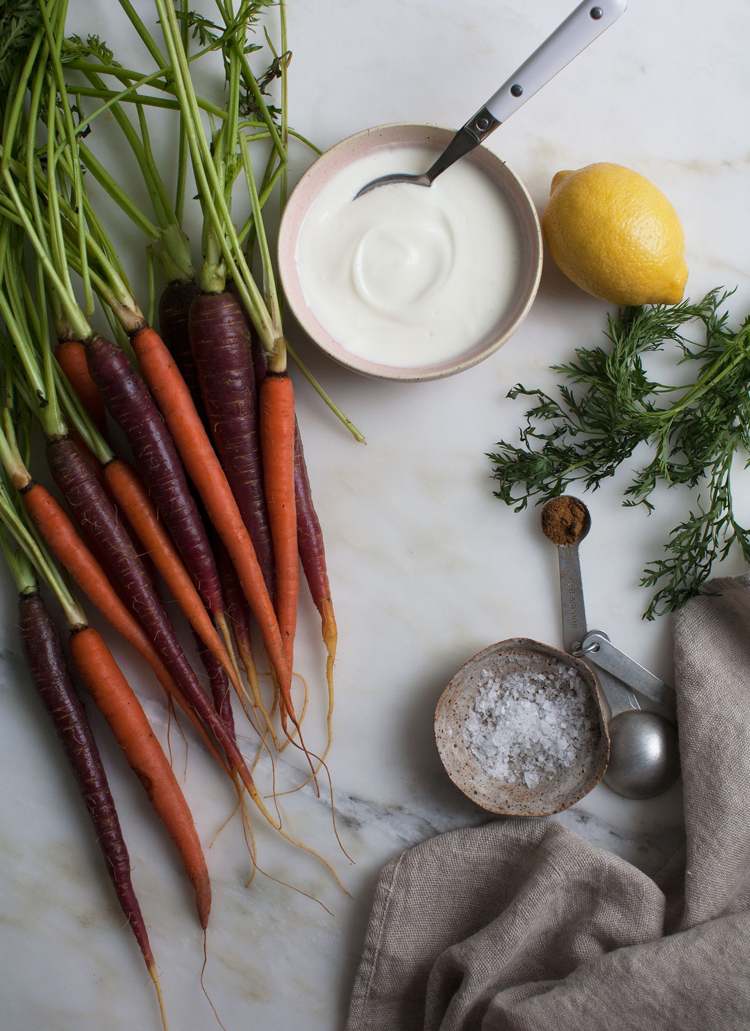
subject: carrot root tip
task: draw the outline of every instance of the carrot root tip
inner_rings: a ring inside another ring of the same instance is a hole
[[[153,959],[147,965],[148,972],[154,986],[158,1003],[163,1031],[168,1031],[168,1022],[166,1012],[165,1002],[157,969]]]

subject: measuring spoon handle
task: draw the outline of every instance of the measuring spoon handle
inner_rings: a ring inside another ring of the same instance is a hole
[[[579,653],[587,661],[617,678],[635,692],[642,695],[656,706],[660,712],[668,718],[674,720],[675,701],[673,689],[667,684],[614,645],[602,631],[591,631],[581,642]]]
[[[587,636],[585,604],[578,545],[557,545],[559,569],[563,641],[565,650],[572,654],[581,654],[582,645]],[[596,672],[598,681],[607,703],[610,719],[624,711],[637,710],[641,707],[637,699],[627,686],[603,669],[599,668]],[[585,654],[583,659],[588,660],[591,655]]]
[[[559,568],[563,644],[566,651],[572,653],[578,650],[587,633],[585,605],[578,547],[577,545],[563,545],[557,547]]]

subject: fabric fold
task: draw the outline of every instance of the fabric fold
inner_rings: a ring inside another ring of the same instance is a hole
[[[592,846],[553,820],[509,819],[438,836],[408,850],[384,868],[378,882],[361,961],[353,989],[347,1031],[648,1031],[746,1031],[750,1024],[750,590],[747,578],[714,581],[706,594],[690,601],[674,618],[674,655],[684,796],[685,847],[660,878],[651,877],[616,856]]]

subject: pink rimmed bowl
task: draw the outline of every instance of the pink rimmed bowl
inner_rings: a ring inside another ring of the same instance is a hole
[[[469,345],[463,354],[436,363],[403,367],[376,362],[351,353],[321,325],[305,298],[298,271],[296,256],[298,236],[309,208],[332,176],[350,164],[380,149],[408,146],[424,146],[434,149],[436,156],[443,150],[453,135],[450,130],[422,125],[397,124],[376,127],[350,136],[323,154],[304,175],[289,198],[281,224],[278,245],[278,265],[287,301],[297,320],[310,338],[327,354],[342,365],[363,375],[382,379],[406,381],[422,381],[454,375],[485,360],[504,344],[528,314],[537,292],[542,270],[542,235],[537,212],[524,185],[503,161],[484,147],[478,147],[463,160],[470,161],[483,171],[503,195],[515,218],[520,255],[516,288],[513,298],[490,331],[481,339]]]

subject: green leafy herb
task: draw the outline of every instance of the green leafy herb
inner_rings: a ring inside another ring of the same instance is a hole
[[[63,40],[62,54],[61,58],[64,64],[79,58],[96,57],[103,65],[117,65],[112,49],[96,34],[89,34],[85,40],[79,34],[72,34]]]
[[[285,54],[275,55],[266,69],[257,79],[257,87],[261,95],[265,98],[270,95],[270,88],[274,81],[281,78],[284,67],[291,59],[291,52],[287,51]],[[242,117],[251,118],[262,118],[263,112],[260,104],[249,87],[245,85],[240,98],[240,106],[239,110]],[[264,106],[276,125],[281,125],[282,108],[268,101]]]
[[[10,84],[13,76],[41,25],[41,16],[38,0],[0,0],[0,88],[6,90]]]
[[[715,562],[724,558],[735,544],[750,562],[750,533],[738,523],[733,511],[731,470],[734,454],[750,452],[750,316],[736,331],[729,328],[725,303],[729,293],[715,289],[700,302],[626,309],[608,320],[606,335],[610,346],[576,349],[573,361],[552,368],[564,379],[556,397],[517,384],[508,395],[532,400],[518,444],[500,442],[490,455],[499,498],[520,512],[532,499],[540,502],[564,492],[575,482],[595,491],[643,443],[651,449],[650,460],[633,474],[624,492],[626,505],[653,509],[652,495],[658,482],[697,489],[697,499],[684,521],[671,531],[662,557],[647,564],[640,583],[654,591],[645,618],[677,608],[700,589]],[[688,385],[661,384],[649,377],[643,358],[668,346],[676,350],[678,363],[694,365],[696,373]],[[687,332],[696,326],[701,330],[697,343]]]
[[[223,30],[220,25],[198,12],[190,10],[184,12],[178,9],[176,13],[179,20],[197,42],[204,47],[221,46]]]
[[[175,13],[178,20],[200,45],[209,49],[217,49],[226,46],[231,37],[240,34],[244,37],[247,30],[256,24],[266,9],[275,5],[276,0],[244,0],[234,16],[230,15],[228,8],[221,2],[217,5],[226,17],[224,25],[220,25],[201,13],[194,10],[182,10],[177,8]],[[255,44],[244,42],[243,49],[245,53],[252,53],[263,48]]]

